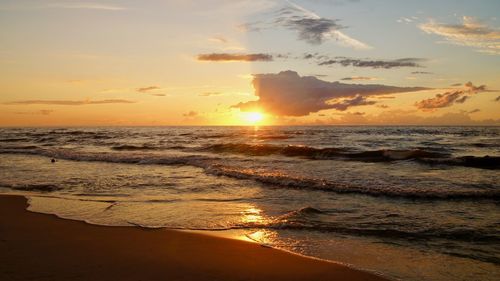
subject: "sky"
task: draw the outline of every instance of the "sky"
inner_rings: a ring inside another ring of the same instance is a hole
[[[438,1],[358,0],[199,0],[100,0],[88,1],[66,0],[0,0],[0,126],[61,126],[262,125],[500,125],[500,0],[442,0]]]

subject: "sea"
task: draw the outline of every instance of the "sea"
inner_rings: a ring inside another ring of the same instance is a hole
[[[178,229],[244,239],[305,256],[339,262],[348,266],[377,273],[394,280],[500,280],[500,127],[345,126],[275,127],[72,127],[50,128],[0,128],[0,193],[25,195],[29,200],[29,210],[99,225]]]

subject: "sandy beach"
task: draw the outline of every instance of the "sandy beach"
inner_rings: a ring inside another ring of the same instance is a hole
[[[133,227],[111,227],[90,225],[83,222],[60,219],[55,216],[30,212],[26,210],[27,200],[19,196],[0,196],[0,280],[366,280],[387,280],[380,277],[333,263],[307,258],[248,242],[164,229],[150,230]]]

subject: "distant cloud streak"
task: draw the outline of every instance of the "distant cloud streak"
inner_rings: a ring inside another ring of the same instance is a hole
[[[433,74],[432,72],[422,71],[415,71],[411,72],[411,74],[416,75],[420,74],[424,75],[428,75]]]
[[[373,77],[357,76],[353,76],[351,77],[347,77],[340,79],[343,81],[351,81],[368,80],[377,80],[377,78]]]
[[[141,87],[136,89],[136,91],[142,93],[146,93],[152,91],[161,89],[160,87],[156,86],[150,86],[146,87]]]
[[[226,62],[243,61],[243,62],[262,61],[273,61],[273,56],[269,54],[258,53],[256,54],[242,54],[220,53],[211,53],[209,54],[201,54],[196,58],[200,61]]]
[[[44,109],[46,110],[40,110],[32,112],[15,112],[15,114],[22,115],[44,115],[46,116],[51,114],[55,111],[54,110],[50,110]]]
[[[75,100],[30,100],[14,101],[2,103],[5,105],[67,105],[76,106],[82,105],[105,104],[127,104],[136,103],[136,101],[125,100],[121,99],[107,99],[105,100]]]
[[[121,10],[125,10],[126,8],[119,6],[110,5],[102,4],[97,2],[83,1],[72,1],[74,2],[69,2],[53,3],[49,5],[52,7],[58,8],[73,9],[85,9],[100,10],[117,11]]]
[[[392,60],[377,60],[357,59],[342,57],[335,57],[337,58],[320,61],[319,60],[318,65],[322,66],[329,65],[338,64],[345,67],[350,66],[355,67],[380,69],[385,69],[405,67],[422,67],[421,62],[425,61],[425,59],[419,58],[404,58]]]
[[[203,92],[205,93],[201,93],[197,96],[205,97],[220,96],[224,94],[220,92]]]

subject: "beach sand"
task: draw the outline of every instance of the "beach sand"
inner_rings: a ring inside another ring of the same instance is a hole
[[[3,195],[0,199],[0,280],[150,280],[349,280],[387,280],[372,274],[352,269],[342,265],[308,258],[248,242],[211,236],[207,235],[162,229],[150,230],[137,227],[113,227],[90,225],[83,222],[60,219],[55,216],[26,211],[27,201],[24,197]]]

